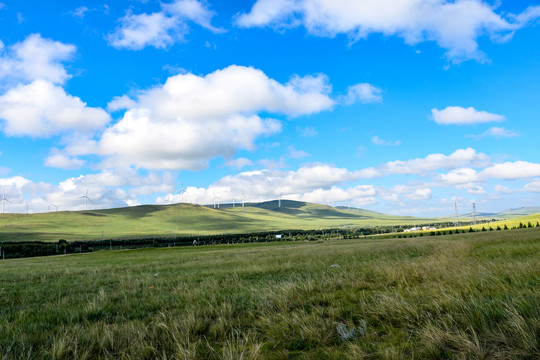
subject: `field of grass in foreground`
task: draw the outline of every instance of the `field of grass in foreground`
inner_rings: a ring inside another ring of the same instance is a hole
[[[342,240],[314,243],[302,242],[96,252],[89,254],[0,261],[0,359],[288,359],[373,359],[538,359],[540,355],[540,229],[484,232],[423,238]]]

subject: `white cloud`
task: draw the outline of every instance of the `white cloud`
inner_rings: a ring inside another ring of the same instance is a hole
[[[487,192],[483,187],[478,185],[475,185],[468,188],[467,189],[467,193],[474,195],[480,195],[487,194]]]
[[[428,188],[424,188],[426,189],[418,189],[413,192],[413,193],[405,195],[403,196],[411,200],[427,200],[431,198],[432,190]]]
[[[449,106],[443,110],[433,109],[431,111],[433,120],[439,124],[448,125],[452,124],[461,125],[466,125],[489,122],[497,122],[504,121],[505,117],[501,115],[485,112],[487,111],[478,111],[472,107],[465,108],[457,106]]]
[[[498,163],[489,166],[480,171],[470,168],[462,168],[453,170],[445,174],[441,174],[438,176],[442,186],[455,186],[459,188],[473,188],[479,182],[484,182],[490,179],[498,179],[513,180],[533,178],[540,176],[540,164],[522,161]],[[509,193],[514,191],[502,185],[495,185],[494,189],[496,192]]]
[[[483,170],[480,175],[487,178],[504,179],[523,179],[535,177],[540,177],[540,164],[536,163],[532,163],[524,161],[517,161],[515,162],[508,162],[496,164]]]
[[[372,138],[372,142],[377,145],[386,146],[397,146],[401,144],[401,141],[387,141],[377,136],[375,136]]]
[[[300,136],[305,137],[314,137],[318,135],[318,133],[314,127],[308,126],[307,127],[301,128],[302,127],[297,127],[296,129],[300,135]]]
[[[138,205],[139,201],[137,195],[174,191],[175,175],[168,172],[152,172],[142,175],[134,169],[126,168],[118,169],[107,169],[99,173],[78,176],[69,178],[56,184],[36,183],[28,179],[18,176],[7,178],[0,178],[0,188],[4,189],[10,203],[6,203],[6,212],[26,212],[27,204],[30,212],[43,212],[55,209],[51,204],[58,206],[59,210],[85,210],[85,201],[81,197],[87,193],[91,201],[87,201],[88,209],[97,209]]]
[[[512,15],[518,23],[522,26],[528,25],[530,23],[536,21],[539,17],[540,19],[540,6],[530,6],[522,13],[517,15]]]
[[[492,127],[479,135],[468,135],[468,137],[476,138],[477,139],[481,139],[488,136],[498,138],[507,138],[520,137],[521,135],[518,131],[510,130],[508,130],[502,127]]]
[[[382,90],[368,83],[360,83],[349,87],[348,86],[347,93],[342,100],[345,104],[349,105],[353,104],[357,102],[366,103],[378,103],[382,102]]]
[[[298,150],[293,147],[295,146],[289,146],[288,148],[289,154],[288,152],[288,156],[295,159],[299,159],[305,157],[310,156],[310,154],[302,150]]]
[[[137,106],[136,102],[132,99],[127,96],[128,95],[122,95],[124,96],[119,96],[113,97],[113,98],[107,105],[107,110],[111,112],[132,108]]]
[[[120,24],[114,33],[110,34],[107,38],[110,44],[116,48],[124,48],[132,50],[140,50],[147,46],[152,46],[159,49],[166,48],[182,38],[187,31],[184,24],[179,23],[177,18],[172,18],[167,16],[161,12],[149,14],[137,14],[128,13],[122,18],[118,20]]]
[[[86,6],[80,6],[71,12],[71,13],[73,17],[77,17],[81,19],[84,18],[85,14],[88,12],[93,10],[94,9],[90,9]]]
[[[489,160],[488,156],[478,152],[471,148],[459,149],[450,155],[438,154],[431,154],[423,158],[412,159],[404,161],[396,160],[374,167],[362,169],[356,172],[361,178],[368,178],[379,177],[391,174],[425,174],[432,171],[440,169],[452,169],[467,166],[479,166],[486,165]]]
[[[45,163],[46,166],[59,168],[64,169],[78,169],[82,167],[85,163],[83,160],[72,157],[67,156],[63,154],[57,153],[53,154],[46,158]]]
[[[18,136],[27,135],[35,137],[45,137],[66,132],[90,132],[103,127],[110,119],[108,114],[102,109],[89,107],[77,97],[65,93],[64,89],[46,80],[36,80],[27,85],[19,85],[9,90],[4,94],[0,96],[0,119],[4,120],[5,124],[3,131],[9,136]]]
[[[329,96],[330,87],[324,75],[302,77],[294,76],[288,83],[282,84],[266,76],[262,71],[247,67],[231,66],[204,76],[181,74],[170,77],[165,84],[140,92],[134,101],[125,97],[116,98],[109,105],[109,109],[129,108],[117,123],[106,129],[98,143],[72,144],[66,149],[72,155],[97,154],[107,157],[104,167],[133,165],[153,169],[200,169],[206,167],[209,159],[221,156],[227,159],[233,157],[238,149],[254,150],[257,137],[271,135],[281,131],[281,121],[269,118],[261,118],[258,113],[275,113],[295,116],[314,113],[331,109],[335,103]]]
[[[479,175],[476,170],[469,168],[462,168],[453,170],[446,174],[441,174],[440,178],[445,184],[452,185],[468,184],[480,181],[483,179]]]
[[[499,193],[508,194],[514,193],[517,190],[514,190],[506,186],[500,185],[501,184],[496,184],[494,187],[494,191]]]
[[[526,191],[533,192],[540,192],[540,180],[539,180],[528,183],[524,187],[524,188]]]
[[[167,48],[178,41],[182,41],[189,30],[186,20],[189,20],[216,33],[224,31],[211,25],[211,20],[214,15],[204,4],[196,0],[177,0],[168,4],[162,4],[162,11],[149,14],[145,13],[139,14],[134,14],[128,11],[126,15],[118,20],[119,24],[115,31],[107,36],[110,45],[116,48],[123,48],[133,50],[140,50],[147,46],[152,46],[159,49]]]
[[[241,169],[244,167],[253,165],[253,163],[250,159],[244,158],[240,158],[236,159],[232,159],[225,162],[225,166],[231,167],[232,168]]]
[[[40,34],[31,34],[23,41],[10,46],[6,49],[0,46],[0,79],[4,85],[9,84],[32,81],[36,79],[42,79],[57,84],[61,84],[70,78],[70,76],[61,62],[72,58],[76,50],[75,46],[42,38]]]
[[[325,164],[310,164],[302,167],[295,171],[267,170],[248,171],[233,175],[225,176],[207,188],[188,187],[184,201],[206,204],[212,203],[214,195],[219,196],[221,203],[227,202],[238,201],[242,198],[242,194],[252,201],[265,201],[271,199],[276,199],[281,195],[287,199],[332,203],[346,201],[350,201],[358,205],[362,204],[373,203],[376,190],[372,185],[360,185],[344,189],[337,187],[336,185],[353,180],[356,176],[346,169],[340,168]],[[167,196],[156,199],[160,203],[167,203]],[[174,202],[180,201],[180,197],[169,194]]]
[[[427,200],[431,198],[432,190],[424,185],[426,184],[411,186],[413,185],[397,185],[391,188],[385,195],[386,200],[395,202],[399,201],[398,193],[409,200]]]
[[[477,0],[458,0],[454,1],[440,0],[373,0],[359,1],[337,0],[258,0],[248,14],[240,14],[235,21],[239,27],[260,27],[264,26],[285,27],[293,27],[302,25],[312,34],[332,37],[338,34],[347,34],[353,41],[367,37],[374,32],[389,36],[399,36],[410,46],[426,41],[433,41],[446,50],[446,56],[456,62],[469,59],[485,60],[485,56],[478,49],[477,41],[480,36],[489,35],[492,40],[502,41],[511,38],[513,32],[540,16],[540,7],[531,7],[520,15],[504,14],[497,14],[490,4]]]
[[[258,136],[274,134],[281,129],[279,122],[269,119],[262,119],[254,115],[249,117],[238,115],[233,115],[226,118],[208,119],[201,121],[180,118],[174,122],[168,122],[152,116],[152,112],[147,109],[128,110],[119,122],[104,132],[96,150],[99,154],[112,157],[113,161],[108,161],[110,165],[132,164],[150,169],[201,169],[207,166],[208,159],[219,156],[232,157],[238,148],[250,150],[254,149],[254,141]]]
[[[196,0],[177,0],[172,3],[163,5],[164,11],[173,16],[177,16],[181,18],[190,20],[199,25],[215,33],[220,33],[225,31],[219,28],[214,27],[211,23],[211,19],[216,14],[212,11],[210,11],[206,5]]]
[[[376,189],[371,185],[361,185],[344,189],[339,187],[333,186],[329,189],[318,189],[299,195],[289,195],[287,198],[315,203],[332,204],[344,202],[349,202],[358,206],[372,205],[376,203],[375,195],[377,194]]]

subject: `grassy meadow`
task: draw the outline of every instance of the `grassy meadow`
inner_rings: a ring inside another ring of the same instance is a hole
[[[507,231],[481,232],[443,236],[390,239],[329,240],[318,242],[292,242],[95,252],[89,254],[6,260],[0,262],[0,359],[375,359],[540,359],[540,227]]]
[[[64,211],[33,214],[0,214],[0,241],[56,241],[63,239],[70,241],[124,238],[134,238],[148,236],[206,235],[221,234],[244,233],[290,229],[325,229],[346,226],[365,226],[409,224],[416,222],[433,222],[435,219],[427,219],[389,215],[363,210],[343,210],[324,205],[284,200],[280,208],[277,201],[255,204],[249,204],[245,207],[233,207],[229,204],[217,209],[192,204],[152,205],[100,210],[64,212]]]

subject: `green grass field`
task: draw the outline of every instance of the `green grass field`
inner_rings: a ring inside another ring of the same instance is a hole
[[[113,209],[71,212],[54,212],[35,214],[0,214],[0,241],[57,241],[62,238],[69,241],[86,240],[124,238],[134,238],[146,236],[201,235],[242,232],[242,233],[286,229],[324,229],[345,226],[365,226],[411,224],[415,222],[433,222],[435,219],[427,219],[387,215],[364,210],[360,211],[339,210],[329,206],[284,200],[280,208],[277,201],[258,204],[250,204],[244,208],[227,206],[217,209],[188,204],[166,205],[151,205]]]
[[[88,254],[7,260],[0,261],[0,359],[9,359],[443,359],[540,359],[540,228],[525,229],[402,239],[369,239],[212,246],[118,251],[102,251]]]

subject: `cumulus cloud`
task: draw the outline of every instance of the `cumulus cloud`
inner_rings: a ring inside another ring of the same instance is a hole
[[[502,127],[492,127],[479,135],[468,135],[468,137],[476,138],[477,139],[481,139],[485,137],[504,138],[509,138],[520,137],[521,135],[518,131],[510,130],[508,130]]]
[[[540,192],[540,180],[539,180],[528,183],[524,187],[524,188],[526,191],[533,192]]]
[[[57,84],[62,84],[70,78],[62,62],[71,59],[74,55],[76,50],[75,46],[42,38],[40,34],[31,34],[24,41],[20,42],[6,48],[0,47],[0,83],[11,85],[22,82],[28,82],[37,79],[42,79]]]
[[[363,103],[378,103],[382,102],[382,90],[368,83],[362,83],[351,86],[349,86],[347,90],[347,94],[342,98],[342,102],[348,105],[350,105],[358,102]]]
[[[305,201],[331,203],[349,201],[359,205],[368,198],[373,198],[376,194],[375,188],[370,185],[360,185],[344,189],[338,187],[338,185],[355,179],[355,174],[345,169],[326,164],[311,164],[302,167],[295,171],[269,170],[246,171],[235,175],[226,176],[206,188],[188,187],[185,201],[206,204],[212,203],[214,196],[218,196],[221,202],[228,202],[237,201],[244,196],[251,201],[265,201],[271,199],[277,199],[281,194],[284,198]],[[166,203],[168,198],[176,202],[181,200],[179,195],[168,194],[168,196],[158,198],[157,202]]]
[[[110,120],[109,116],[103,109],[89,107],[79,98],[67,94],[62,87],[58,86],[47,80],[36,80],[27,85],[19,85],[9,90],[4,94],[0,96],[0,117],[5,123],[3,130],[8,136],[19,136],[28,135],[34,137],[45,137],[66,132],[89,132],[101,128]]]
[[[289,195],[288,198],[302,201],[316,203],[333,204],[343,202],[351,203],[357,206],[361,206],[372,205],[378,202],[375,197],[378,193],[373,185],[360,185],[355,187],[343,188],[333,186],[329,189],[318,189],[299,195]]]
[[[488,156],[482,153],[477,153],[475,149],[471,148],[459,149],[449,155],[439,154],[431,154],[423,158],[412,159],[404,161],[399,160],[388,162],[379,166],[362,169],[356,172],[361,178],[368,178],[379,177],[391,174],[425,174],[432,171],[440,169],[451,169],[466,166],[480,166],[488,164],[489,160]]]
[[[449,106],[443,110],[433,109],[431,111],[433,120],[439,124],[448,125],[452,124],[459,125],[467,125],[490,122],[498,122],[506,120],[504,116],[483,111],[478,111],[472,107],[465,108],[457,106]]]
[[[236,159],[232,159],[225,162],[225,166],[231,167],[232,168],[241,169],[244,167],[253,165],[253,163],[250,159],[244,158],[240,158]]]
[[[83,18],[87,12],[94,10],[92,9],[91,9],[86,6],[80,6],[71,12],[72,16],[75,17],[82,19]]]
[[[419,185],[397,185],[391,188],[385,195],[385,200],[394,202],[399,201],[398,194],[409,200],[427,200],[431,198],[432,190],[424,184]]]
[[[305,157],[310,156],[310,154],[302,150],[298,150],[293,147],[295,146],[289,146],[288,149],[288,156],[295,159],[299,159]]]
[[[485,169],[479,174],[485,177],[499,179],[522,179],[536,177],[540,177],[540,164],[536,163],[532,163],[524,161],[517,161],[511,162],[499,163]]]
[[[318,135],[318,134],[317,130],[314,127],[308,126],[303,128],[301,127],[297,127],[296,129],[300,136],[305,137],[314,137]]]
[[[501,184],[496,184],[494,187],[494,191],[499,193],[508,194],[515,192],[517,190],[514,190],[506,186],[500,185]]]
[[[480,181],[482,180],[482,178],[477,171],[471,168],[462,168],[453,170],[446,174],[441,174],[440,178],[445,184],[452,185],[456,185],[467,184]]]
[[[116,48],[124,48],[132,50],[140,50],[147,46],[152,46],[159,49],[165,48],[182,39],[187,30],[184,24],[179,23],[178,19],[169,17],[161,12],[149,14],[136,14],[128,13],[122,18],[118,20],[120,24],[116,31],[107,37],[109,44]]]
[[[0,186],[5,192],[10,202],[6,204],[6,212],[26,212],[27,206],[30,212],[43,212],[54,209],[63,210],[77,210],[96,209],[130,206],[139,204],[137,196],[142,194],[146,195],[158,192],[167,192],[174,191],[174,185],[175,175],[168,172],[151,172],[143,174],[132,168],[106,169],[99,173],[83,175],[69,178],[56,184],[37,182],[18,176],[7,178],[0,178]],[[91,199],[86,201],[82,197],[86,195]]]
[[[397,146],[401,144],[401,141],[387,141],[377,136],[375,136],[372,138],[372,142],[376,145],[387,146]]]
[[[110,45],[116,48],[121,48],[133,50],[140,50],[147,46],[152,46],[159,49],[167,48],[176,42],[183,40],[189,29],[186,21],[189,20],[215,33],[224,31],[211,25],[211,20],[214,14],[206,5],[196,0],[177,0],[171,3],[162,4],[162,10],[151,14],[143,13],[137,15],[127,11],[126,15],[118,20],[119,24],[115,31],[107,36]]]
[[[483,187],[478,185],[474,185],[467,188],[467,193],[469,194],[476,195],[480,195],[487,194],[487,192]]]
[[[485,182],[491,179],[520,180],[534,178],[540,176],[540,164],[523,161],[516,161],[514,162],[496,163],[486,167],[482,170],[478,171],[472,168],[465,168],[455,169],[445,174],[441,174],[437,177],[440,181],[439,185],[444,186],[454,186],[458,188],[464,188],[469,189],[475,187],[480,182]],[[499,184],[494,187],[495,192],[506,193],[510,193],[514,191]]]
[[[46,158],[45,163],[46,166],[59,168],[64,169],[78,169],[82,167],[85,163],[83,160],[72,157],[67,156],[63,154],[57,153],[58,154],[53,154]]]
[[[437,45],[446,50],[446,56],[456,62],[469,59],[485,60],[485,56],[478,48],[478,38],[486,34],[493,40],[503,41],[509,39],[514,31],[526,25],[540,16],[540,6],[531,7],[518,15],[497,13],[490,4],[479,0],[413,0],[409,1],[389,0],[348,1],[344,0],[257,0],[249,13],[239,14],[236,19],[237,27],[258,27],[271,26],[281,28],[303,26],[313,35],[333,37],[339,34],[346,34],[354,41],[364,38],[375,32],[387,36],[399,36],[410,46],[426,41],[434,41]]]
[[[290,116],[309,114],[331,109],[335,104],[329,95],[331,87],[324,75],[299,77],[294,75],[289,82],[283,84],[267,77],[262,71],[248,67],[230,66],[203,76],[191,74],[181,74],[170,77],[165,84],[140,92],[135,99],[124,97],[115,98],[109,105],[110,110],[128,107],[122,118],[116,123],[105,130],[97,142],[71,144],[66,150],[72,155],[95,154],[106,156],[105,166],[132,165],[153,169],[200,169],[206,167],[210,158],[219,157],[232,158],[238,149],[254,150],[257,137],[272,135],[281,131],[281,122],[271,118],[262,118],[259,113],[275,113]]]
[[[62,86],[70,77],[63,62],[72,58],[76,50],[75,46],[43,38],[38,34],[32,34],[23,41],[10,46],[6,49],[0,48],[0,83],[4,88],[4,92],[0,94],[0,121],[2,121],[2,131],[9,136],[49,137],[54,135],[79,134],[88,134],[103,128],[110,119],[109,115],[102,109],[89,107],[79,98],[66,93]],[[58,163],[59,158],[51,160]]]
[[[195,0],[177,0],[172,3],[163,5],[164,11],[174,17],[175,16],[181,19],[186,19],[191,21],[215,33],[220,33],[225,31],[221,28],[217,28],[211,24],[211,20],[215,13],[209,9],[206,3]]]

